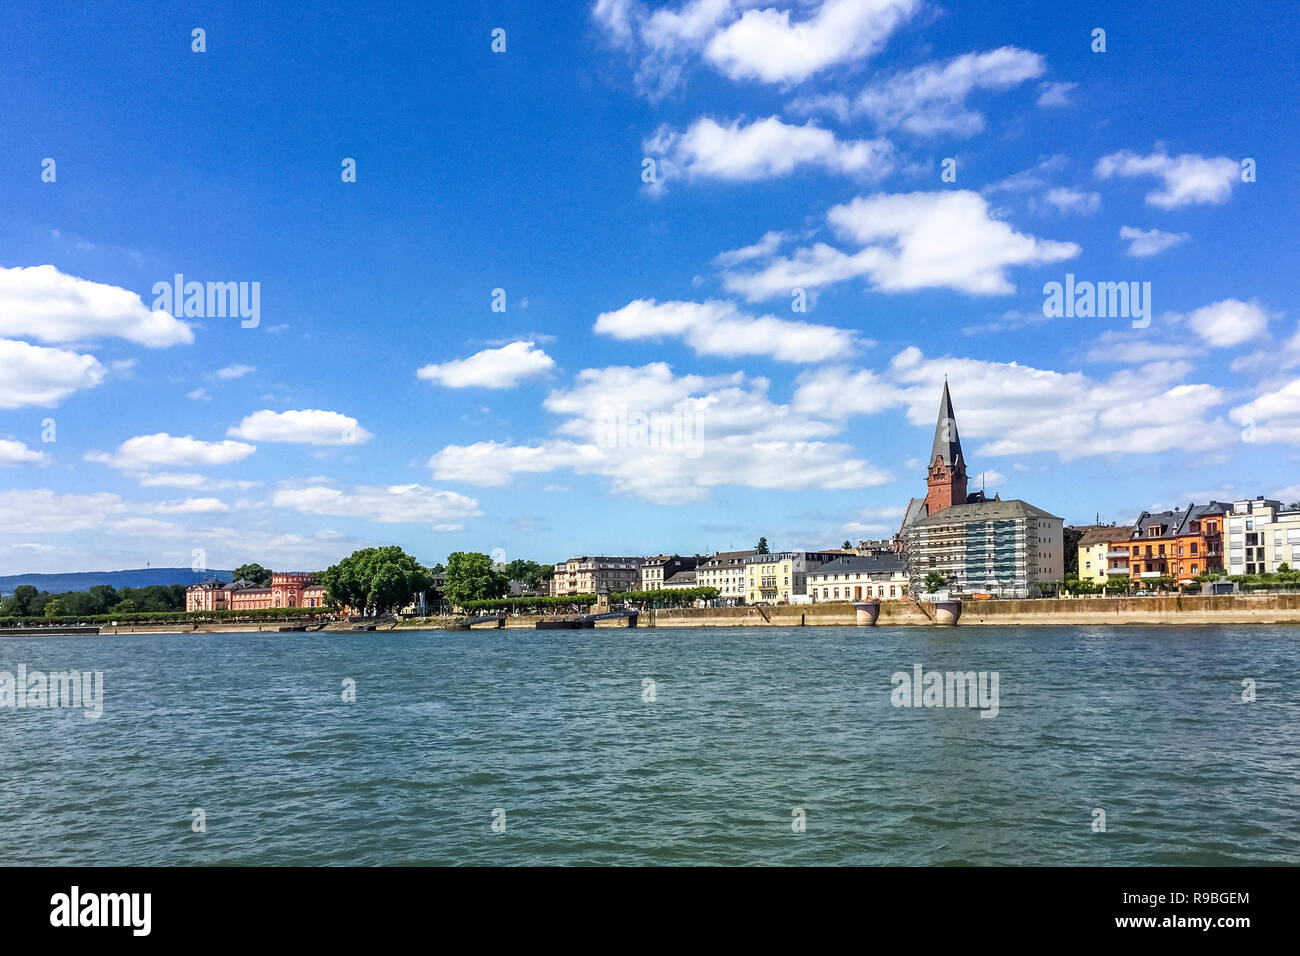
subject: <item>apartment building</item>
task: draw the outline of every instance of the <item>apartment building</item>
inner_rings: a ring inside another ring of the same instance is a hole
[[[1132,526],[1094,525],[1080,528],[1084,533],[1077,544],[1078,574],[1080,581],[1086,581],[1099,586],[1104,586],[1110,579],[1111,558],[1109,556],[1112,541],[1128,537],[1132,531]]]
[[[1286,510],[1280,502],[1261,497],[1233,502],[1226,516],[1227,528],[1227,573],[1232,575],[1274,573],[1285,563],[1292,569],[1300,568],[1300,510]]]
[[[1127,535],[1118,535],[1109,542],[1107,575],[1112,582],[1128,577],[1133,582],[1171,576],[1180,584],[1190,583],[1200,574],[1222,570],[1224,553],[1223,539],[1225,515],[1232,509],[1231,505],[1213,501],[1203,505],[1190,504],[1186,509],[1176,509],[1155,513],[1143,512]]]
[[[719,552],[702,560],[697,569],[696,579],[698,587],[712,587],[718,590],[720,600],[728,604],[740,604],[746,601],[746,559],[756,554],[754,550]]]
[[[995,500],[947,506],[934,515],[916,520],[905,527],[910,591],[924,593],[926,575],[936,571],[946,579],[949,590],[956,593],[987,593],[1010,597],[1026,597],[1037,581],[1062,581],[1064,573],[1063,520],[1021,500]]]
[[[806,596],[806,576],[809,571],[842,555],[824,552],[791,551],[786,552],[752,555],[746,559],[746,598],[749,603],[790,603],[793,595]]]
[[[565,596],[619,592],[636,590],[640,586],[642,557],[580,556],[555,564],[550,586],[550,596]]]
[[[699,556],[684,557],[679,555],[660,555],[643,558],[640,571],[639,589],[647,591],[662,589],[670,578],[682,571],[695,570],[700,560]]]
[[[836,558],[809,571],[806,578],[807,595],[813,603],[840,600],[863,600],[872,598],[899,600],[908,594],[908,578],[904,558],[898,554],[877,552],[869,555]]]

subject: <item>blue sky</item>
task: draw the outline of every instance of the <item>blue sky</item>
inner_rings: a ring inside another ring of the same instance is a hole
[[[1056,4],[840,0],[655,4],[602,0],[451,7],[372,2],[256,12],[144,2],[91,14],[83,4],[10,2],[0,12],[3,146],[0,155],[0,573],[170,565],[323,567],[362,545],[397,542],[430,564],[467,548],[552,562],[573,554],[683,552],[749,547],[762,534],[776,547],[820,547],[891,534],[909,497],[919,494],[944,375],[949,382],[970,470],[1004,497],[1023,498],[1074,523],[1129,519],[1143,509],[1257,494],[1300,500],[1300,331],[1297,309],[1296,16],[1215,3],[1098,3],[1063,13]],[[1044,318],[1044,286],[1072,273],[1078,281],[1151,283],[1149,328],[1122,317]],[[189,281],[260,283],[258,326],[230,317],[153,315],[154,286],[181,272]],[[609,425],[641,415],[686,429],[659,443]],[[493,29],[505,29],[506,52],[491,51]],[[343,159],[356,160],[356,182],[342,181]]]

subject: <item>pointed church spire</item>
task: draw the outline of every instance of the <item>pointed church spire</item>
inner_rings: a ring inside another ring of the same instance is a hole
[[[964,463],[961,447],[946,376],[931,453],[927,466],[933,466],[936,456],[940,457],[945,465],[952,467]]]

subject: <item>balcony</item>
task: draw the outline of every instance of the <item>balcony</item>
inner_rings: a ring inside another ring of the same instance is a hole
[[[1121,575],[1125,576],[1129,576],[1129,569],[1125,567],[1126,568],[1109,568],[1105,569],[1108,576],[1117,576]]]
[[[1131,556],[1129,550],[1125,549],[1113,550],[1107,552],[1106,557],[1109,559],[1127,559]]]
[[[1139,573],[1142,579],[1152,579],[1166,576],[1165,571],[1147,571]]]

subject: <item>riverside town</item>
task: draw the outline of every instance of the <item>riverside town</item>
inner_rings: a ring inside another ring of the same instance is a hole
[[[111,607],[91,607],[86,595],[12,594],[0,604],[0,626],[131,628],[188,620],[195,627],[269,629],[272,621],[294,620],[281,630],[359,626],[498,626],[577,627],[652,624],[659,626],[798,624],[1115,623],[1300,622],[1300,504],[1258,497],[1194,502],[1165,511],[1142,511],[1131,525],[1102,524],[1068,527],[1047,507],[969,487],[969,471],[950,388],[945,381],[923,478],[925,493],[907,501],[894,537],[810,548],[772,548],[763,536],[753,549],[702,554],[609,555],[577,554],[546,565],[532,561],[494,562],[487,554],[453,553],[446,564],[425,568],[395,547],[362,552],[325,571],[270,571],[256,564],[226,580],[211,574],[171,595],[181,606],[148,611],[129,598]],[[366,578],[401,566],[382,598]]]

